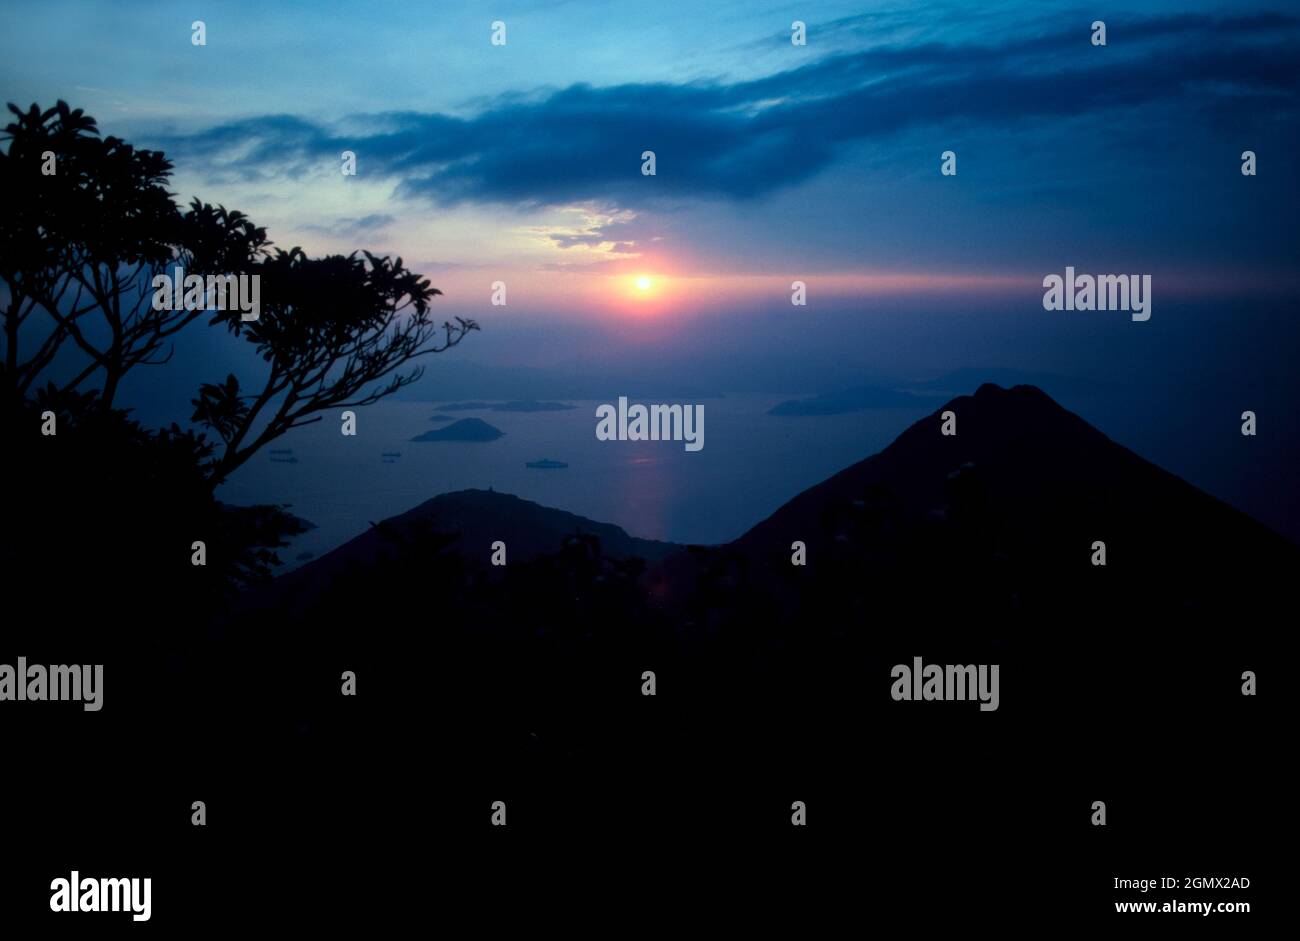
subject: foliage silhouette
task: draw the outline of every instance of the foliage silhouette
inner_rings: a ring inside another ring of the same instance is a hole
[[[41,712],[18,733],[39,742],[57,725],[60,734],[87,735],[78,746],[111,762],[114,734],[144,720],[155,734],[184,734],[198,726],[229,740],[218,693],[235,658],[223,614],[242,590],[271,579],[288,539],[305,525],[282,506],[233,507],[217,499],[216,488],[253,455],[289,430],[319,419],[327,409],[364,407],[416,380],[422,371],[412,360],[451,348],[479,325],[466,319],[435,325],[430,303],[440,292],[401,261],[362,252],[311,259],[300,249],[278,250],[244,213],[195,198],[182,210],[168,190],[173,164],[161,153],[102,136],[94,119],[60,100],[52,109],[9,107],[12,117],[0,145],[0,311],[4,349],[0,362],[0,430],[5,442],[5,524],[0,544],[0,568],[30,606],[13,598],[5,626],[7,648],[35,661],[105,663],[111,706],[94,728],[63,729],[57,713]],[[147,428],[119,402],[122,379],[137,367],[166,368],[181,330],[214,328],[248,351],[248,363],[264,373],[250,393],[233,374],[220,381],[197,381],[192,411],[161,428]],[[154,305],[154,278],[178,269],[205,279],[247,275],[260,278],[261,317],[243,322],[237,303],[213,310],[214,294],[179,310]],[[166,700],[187,708],[157,710]]]
[[[203,574],[218,581],[190,598],[222,598],[235,586],[268,577],[285,535],[298,531],[299,523],[276,508],[222,508],[212,492],[260,449],[293,428],[318,420],[324,410],[368,405],[419,378],[421,368],[403,369],[411,360],[452,347],[479,325],[462,319],[434,326],[429,302],[441,292],[398,260],[365,253],[311,259],[300,249],[278,250],[245,214],[193,199],[183,213],[166,188],[173,166],[162,153],[133,147],[117,137],[100,138],[96,120],[60,100],[52,109],[8,107],[16,119],[6,126],[0,158],[0,195],[8,209],[0,219],[0,279],[5,289],[3,319],[5,354],[0,369],[4,417],[24,470],[42,469],[29,482],[44,493],[58,481],[58,511],[99,530],[109,521],[100,504],[82,498],[97,488],[81,480],[90,465],[120,482],[138,514],[134,523],[112,516],[114,539],[130,538],[132,551],[111,558],[152,563],[167,570],[178,557],[188,566],[191,541],[207,541],[211,559]],[[166,364],[175,335],[206,315],[213,302],[176,309],[154,304],[153,280],[176,267],[206,280],[251,275],[261,279],[261,313],[257,321],[242,321],[239,305],[226,302],[208,321],[254,347],[267,372],[256,392],[245,394],[236,376],[199,384],[190,421],[216,436],[217,444],[177,425],[152,433],[114,405],[123,376],[136,367]],[[39,543],[48,506],[27,505],[31,516],[8,532],[9,548]],[[177,525],[176,539],[165,539],[142,521],[165,518]],[[38,431],[47,409],[57,417],[58,436],[47,440]],[[84,463],[64,470],[47,460],[56,453]],[[98,459],[83,448],[93,434]],[[191,492],[198,481],[207,496]]]

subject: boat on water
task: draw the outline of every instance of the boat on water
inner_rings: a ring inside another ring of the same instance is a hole
[[[402,456],[401,452],[385,452],[381,454],[381,457],[386,458],[399,458]]]
[[[554,461],[547,459],[543,459],[538,461],[526,462],[526,467],[530,468],[547,469],[559,469],[566,468],[570,465],[564,462]]]
[[[271,458],[271,462],[278,463],[296,464],[299,462],[295,455],[287,458],[273,456]]]

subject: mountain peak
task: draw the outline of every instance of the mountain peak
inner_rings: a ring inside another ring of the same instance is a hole
[[[1029,409],[1048,410],[1066,414],[1071,414],[1038,386],[1019,384],[1007,388],[990,382],[980,385],[973,395],[957,397],[945,409],[963,401],[974,401],[984,408],[995,408],[1004,410]]]
[[[877,554],[906,553],[921,543],[956,543],[1049,572],[1073,569],[1097,539],[1125,547],[1121,565],[1142,566],[1158,555],[1165,573],[1189,572],[1224,563],[1203,551],[1206,544],[1233,546],[1270,558],[1288,544],[1267,528],[1121,446],[1034,386],[984,383],[972,395],[957,397],[906,430],[887,448],[800,494],[737,540],[736,546],[772,564],[789,566],[791,542],[800,541],[823,558],[860,550],[865,543]]]
[[[980,385],[974,394],[976,399],[987,398],[994,399],[1008,397],[1025,399],[1036,398],[1056,404],[1045,392],[1036,386],[1025,384],[1019,384],[1006,388],[991,382],[987,382]]]

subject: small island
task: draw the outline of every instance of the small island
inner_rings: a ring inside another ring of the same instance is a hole
[[[503,436],[505,433],[478,418],[469,418],[457,421],[443,428],[429,431],[411,439],[414,442],[457,441],[484,442],[495,440]]]

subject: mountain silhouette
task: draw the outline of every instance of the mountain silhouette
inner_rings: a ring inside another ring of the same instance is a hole
[[[1116,604],[1166,613],[1169,606],[1202,618],[1214,611],[1239,611],[1253,599],[1271,597],[1270,574],[1296,566],[1297,547],[1263,525],[1122,447],[1034,387],[983,385],[974,394],[953,399],[905,431],[888,447],[798,495],[740,537],[724,546],[688,547],[632,537],[620,528],[498,492],[471,490],[443,494],[387,521],[276,582],[282,591],[326,583],[344,566],[372,566],[418,529],[445,535],[448,548],[477,567],[487,564],[493,541],[507,544],[509,561],[527,561],[558,550],[567,535],[588,534],[611,559],[641,558],[649,564],[648,587],[660,597],[678,600],[695,587],[705,563],[728,568],[731,582],[761,582],[764,594],[792,609],[806,604],[808,590],[865,605],[868,585],[875,610],[891,604],[917,614],[971,618],[1032,611],[1077,617]],[[941,434],[942,415],[955,414],[956,435]],[[807,565],[791,562],[795,541],[804,543]],[[926,589],[927,580],[944,581],[960,590],[937,592]],[[1097,542],[1104,543],[1105,564],[1094,565]]]
[[[872,754],[914,755],[919,743],[956,767],[1010,767],[1031,747],[1045,773],[1069,773],[1081,758],[1075,744],[1108,723],[1127,723],[1179,703],[1180,720],[1153,745],[1141,736],[1113,739],[1087,759],[1098,776],[1193,760],[1199,734],[1227,735],[1249,747],[1249,702],[1238,690],[1242,670],[1258,668],[1297,569],[1297,548],[1267,528],[1120,446],[1035,388],[985,385],[916,423],[885,449],[802,493],[735,540],[718,546],[682,546],[634,538],[621,529],[497,492],[474,490],[445,494],[391,519],[248,597],[226,636],[273,662],[292,662],[291,682],[264,703],[251,732],[273,749],[285,738],[359,750],[358,763],[405,761],[414,723],[438,714],[438,760],[491,780],[525,774],[560,783],[591,774],[626,776],[663,799],[645,768],[690,768],[742,788],[756,776],[852,780],[866,735]],[[965,704],[900,704],[889,697],[891,666],[920,656],[937,663],[1001,664],[1002,706],[987,714]],[[343,703],[329,679],[345,668],[368,677],[366,710]],[[656,698],[639,691],[645,670],[660,677]],[[1026,794],[988,791],[979,800],[1030,800]],[[508,565],[491,565],[493,542],[507,546]],[[955,414],[957,435],[942,435],[943,412]],[[792,564],[794,542],[803,542],[806,565]]]
[[[372,525],[370,529],[308,564],[276,579],[270,586],[250,596],[253,604],[263,604],[269,599],[290,600],[297,606],[314,597],[347,570],[365,571],[435,540],[439,550],[454,552],[473,570],[489,566],[494,542],[505,543],[508,563],[527,562],[561,547],[566,537],[584,534],[598,539],[603,552],[608,558],[658,560],[682,548],[674,544],[632,537],[616,525],[596,521],[499,492],[471,489],[439,495],[401,514]]]
[[[1283,549],[1285,539],[1119,445],[1035,387],[1020,385],[1008,390],[986,383],[973,395],[956,398],[912,426],[883,451],[852,466],[795,497],[736,541],[750,552],[776,548],[770,544],[802,529],[810,535],[835,535],[825,530],[826,514],[839,506],[888,489],[899,511],[913,521],[946,518],[960,510],[954,490],[967,478],[978,478],[984,511],[997,520],[995,537],[1010,544],[1063,544],[1074,538],[1103,539],[1109,534],[1137,536],[1143,547],[1171,541],[1183,561],[1193,547],[1182,542],[1195,535],[1197,526],[1222,529],[1254,550],[1270,553]],[[940,434],[942,413],[955,413],[957,434]],[[1118,553],[1121,559],[1133,557],[1131,551]]]
[[[873,585],[876,593],[895,594],[906,586],[917,592],[905,601],[912,611],[999,613],[1025,607],[1077,619],[1083,611],[1121,604],[1169,614],[1169,606],[1203,617],[1213,610],[1239,615],[1254,597],[1273,594],[1272,573],[1296,565],[1296,547],[1263,525],[1122,447],[1036,388],[1022,385],[1006,389],[987,383],[970,396],[957,397],[905,431],[889,447],[796,496],[730,546],[758,569],[789,574],[792,541],[804,541],[811,566],[859,564],[863,570],[969,585],[972,590],[951,606],[952,593],[927,591],[919,584]],[[956,435],[941,434],[942,414],[954,414]],[[1096,542],[1105,543],[1105,566],[1093,564]]]

